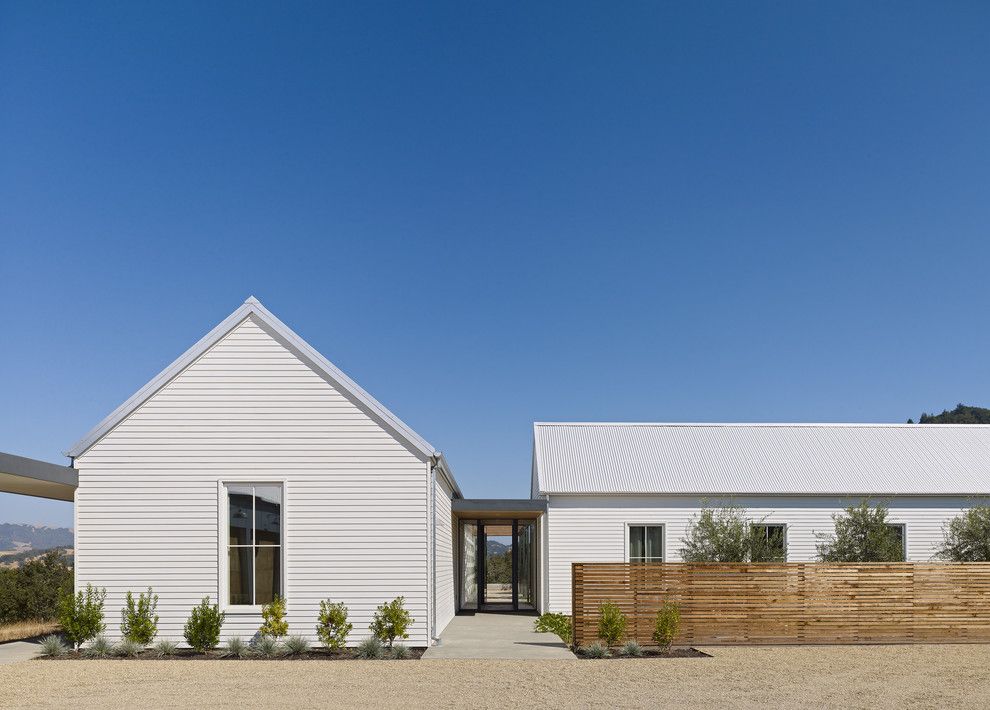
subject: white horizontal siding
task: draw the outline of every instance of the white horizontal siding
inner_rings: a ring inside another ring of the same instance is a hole
[[[75,461],[80,473],[77,494],[77,584],[91,583],[107,589],[106,619],[111,637],[119,633],[119,612],[126,592],[152,587],[159,596],[160,636],[180,641],[189,610],[205,595],[215,600],[219,592],[218,551],[218,481],[229,479],[286,480],[285,547],[289,632],[315,638],[314,628],[321,598],[345,602],[354,626],[352,644],[366,636],[375,606],[401,595],[415,620],[409,644],[428,644],[428,473],[424,462],[252,320],[246,320]],[[251,636],[260,625],[260,615],[227,613],[223,636]]]
[[[454,572],[452,500],[453,491],[438,477],[435,483],[436,489],[435,529],[436,541],[436,635],[440,634],[455,614],[454,589]]]
[[[680,561],[679,550],[692,516],[696,516],[704,504],[700,498],[688,496],[551,496],[548,508],[548,552],[547,571],[550,610],[570,613],[571,596],[571,564],[575,562],[623,562],[626,558],[626,524],[664,524],[665,560],[673,562]],[[733,499],[733,504],[745,507],[752,519],[758,520],[766,516],[766,522],[787,524],[788,561],[812,561],[816,559],[816,532],[831,533],[834,529],[832,515],[859,501],[846,498],[809,496],[805,497],[740,496]],[[971,499],[959,497],[899,497],[884,500],[889,508],[889,522],[906,524],[908,560],[928,561],[941,538],[943,523],[971,505]]]

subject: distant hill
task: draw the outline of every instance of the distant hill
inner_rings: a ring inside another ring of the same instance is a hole
[[[13,567],[17,567],[29,561],[39,559],[52,552],[58,552],[66,564],[71,568],[74,564],[74,550],[70,547],[57,547],[46,550],[25,549],[21,552],[7,553],[0,553],[0,568]]]
[[[494,540],[490,539],[486,540],[487,546],[487,555],[499,555],[511,550],[511,546],[505,544]]]
[[[918,423],[925,424],[990,424],[990,409],[980,407],[958,404],[956,408],[950,411],[945,409],[941,414],[934,414],[922,413]],[[910,418],[907,423],[914,423]]]
[[[0,552],[9,551],[44,550],[59,547],[71,548],[74,543],[73,531],[68,528],[58,528],[43,526],[4,523],[0,523]]]

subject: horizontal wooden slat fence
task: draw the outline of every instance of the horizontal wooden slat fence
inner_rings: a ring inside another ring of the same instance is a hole
[[[675,644],[706,645],[733,644],[824,644],[966,642],[990,642],[990,563],[941,564],[937,563],[837,563],[696,564],[690,563],[634,564],[625,563],[573,563],[572,568],[572,609],[575,644],[586,645],[597,638],[598,605],[607,600],[616,603],[629,618],[628,635],[642,644],[651,645],[656,612],[665,599],[678,604],[682,620]]]

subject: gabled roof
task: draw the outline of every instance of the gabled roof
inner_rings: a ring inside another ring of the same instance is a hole
[[[737,494],[800,495],[990,495],[990,425],[808,424],[543,423],[534,424],[534,488],[536,494],[691,494],[728,496]]]
[[[442,473],[460,498],[461,493],[441,453],[340,370],[269,311],[255,297],[249,297],[243,304],[102,421],[92,430],[65,452],[70,457],[80,456],[173,379],[246,319],[251,318],[328,382],[400,440],[412,451],[427,459],[435,458]]]

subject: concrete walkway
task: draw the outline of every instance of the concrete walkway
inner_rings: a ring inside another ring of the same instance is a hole
[[[0,643],[0,664],[13,663],[32,659],[39,653],[39,643],[36,639],[30,641],[13,641],[4,643]]]
[[[532,630],[535,616],[510,614],[480,613],[473,615],[455,616],[442,633],[438,644],[428,649],[422,659],[576,659],[556,635],[548,633],[537,633]]]

